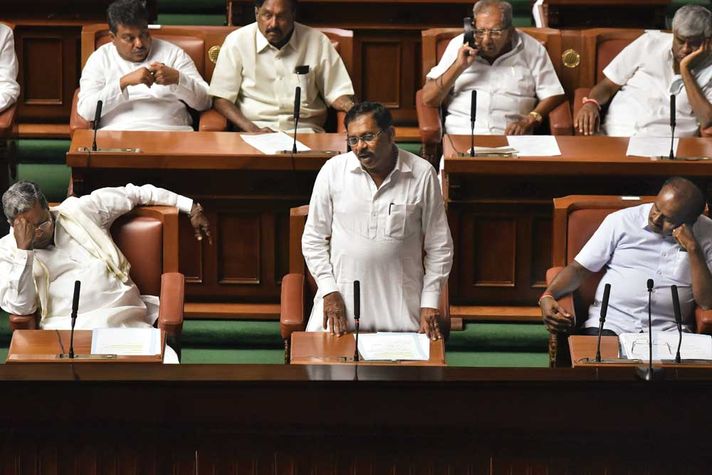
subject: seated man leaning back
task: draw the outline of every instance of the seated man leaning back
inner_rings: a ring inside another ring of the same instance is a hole
[[[707,309],[712,308],[712,220],[702,214],[705,207],[704,196],[696,185],[684,178],[674,177],[665,182],[654,202],[620,210],[608,215],[594,234],[571,263],[559,273],[541,297],[539,303],[545,325],[550,332],[558,333],[571,331],[575,324],[570,313],[558,305],[557,299],[578,289],[593,273],[605,270],[596,292],[594,301],[580,333],[596,335],[605,283],[611,283],[611,290],[603,334],[610,335],[648,331],[648,299],[647,280],[653,278],[652,309],[652,329],[661,331],[676,330],[670,286],[678,286],[682,315],[683,329],[690,332],[694,327],[692,316],[694,305]]]

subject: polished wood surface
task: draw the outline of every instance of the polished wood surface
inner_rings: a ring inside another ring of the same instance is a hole
[[[240,134],[228,132],[120,132],[98,131],[98,148],[139,147],[140,153],[109,152],[93,153],[77,150],[91,146],[92,132],[85,129],[74,134],[66,162],[72,169],[73,192],[81,195],[105,186],[152,184],[190,197],[203,204],[210,222],[214,242],[212,246],[205,241],[197,242],[186,216],[180,219],[180,271],[186,276],[186,303],[201,305],[187,308],[189,318],[214,314],[252,317],[257,305],[271,308],[279,302],[281,277],[289,272],[289,209],[309,202],[315,177],[324,162],[335,153],[346,151],[345,136],[338,134],[301,134],[297,138],[315,151],[306,153],[265,156],[245,143]],[[231,304],[250,304],[239,309]]]
[[[563,156],[555,157],[520,157],[516,158],[458,157],[457,153],[469,150],[470,136],[447,136],[444,140],[446,186],[444,186],[449,222],[454,241],[456,257],[450,279],[450,299],[452,305],[490,305],[495,306],[534,305],[545,286],[545,273],[552,263],[552,199],[572,194],[655,195],[666,178],[676,175],[686,176],[698,183],[707,194],[712,194],[712,161],[654,160],[647,158],[625,156],[628,139],[613,137],[556,137]],[[712,157],[712,140],[699,138],[682,138],[678,148],[678,157]],[[476,136],[475,143],[482,146],[501,146],[507,143],[504,136]]]
[[[74,360],[68,357],[70,345],[70,330],[14,330],[5,364],[22,363],[57,363],[66,364],[95,363],[154,363],[161,364],[163,359],[162,354],[150,356],[102,355],[91,355],[92,330],[75,330],[74,339]]]
[[[408,366],[446,366],[444,343],[443,339],[430,342],[430,357],[428,361],[354,361],[355,339],[351,333],[340,337],[324,332],[293,332],[291,336],[290,359],[291,364],[330,364],[385,365]]]
[[[663,381],[648,383],[638,379],[633,368],[581,368],[554,370],[535,368],[488,368],[265,365],[185,365],[104,365],[0,365],[0,461],[3,474],[51,473],[178,474],[231,473],[263,474],[416,473],[487,474],[514,473],[707,473],[711,459],[707,437],[712,420],[709,402],[712,392],[712,372],[692,369],[665,369]]]

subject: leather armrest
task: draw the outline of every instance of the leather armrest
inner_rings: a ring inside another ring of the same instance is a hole
[[[0,113],[0,137],[8,137],[11,135],[17,109],[17,104],[13,104]]]
[[[583,105],[582,101],[584,97],[586,97],[590,94],[591,88],[577,88],[574,93],[574,101],[572,109],[573,111],[573,119],[575,119]],[[574,135],[582,135],[578,131],[574,130]]]
[[[550,131],[551,135],[573,135],[573,121],[571,113],[570,102],[567,100],[560,104],[550,112],[549,119]]]
[[[559,306],[569,313],[574,317],[574,321],[576,321],[575,307],[573,299],[573,294],[569,294],[564,296],[557,299]],[[548,269],[546,273],[546,279],[547,287],[551,283],[556,276],[565,268],[558,265],[558,267],[553,267]]]
[[[712,334],[712,310],[705,310],[700,307],[696,307],[695,311],[696,329],[697,333]]]
[[[74,131],[78,129],[91,129],[92,127],[91,122],[85,119],[79,114],[77,110],[78,100],[79,88],[77,88],[74,93],[70,117],[70,135],[73,135]]]
[[[304,289],[306,284],[304,274],[291,273],[284,276],[281,283],[280,322],[280,332],[283,339],[288,341],[293,331],[302,331],[306,326],[306,322],[304,313],[305,303]]]
[[[30,330],[38,328],[37,318],[37,314],[23,315],[19,315],[9,314],[9,320],[10,326],[12,330]]]
[[[228,127],[227,118],[215,109],[212,108],[200,113],[199,126],[198,131],[226,131]]]
[[[183,324],[184,302],[184,291],[185,287],[183,274],[176,272],[164,273],[161,277],[161,290],[158,323],[158,327],[164,331],[167,336],[177,336],[181,333]]]
[[[336,132],[339,133],[346,133],[346,128],[344,124],[344,120],[346,116],[346,112],[342,111],[337,111],[336,116]]]
[[[422,95],[422,88],[416,92],[416,111],[420,135],[423,144],[429,145],[441,143],[443,134],[441,114],[440,107],[430,107],[423,102]]]

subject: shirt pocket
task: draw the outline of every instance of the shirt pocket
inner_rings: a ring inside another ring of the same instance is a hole
[[[681,249],[679,249],[675,258],[672,275],[673,279],[679,282],[687,285],[691,285],[691,273],[690,268],[689,257],[688,252]]]
[[[389,238],[401,240],[412,234],[417,228],[418,223],[417,214],[418,205],[414,204],[399,204],[391,203],[386,217],[385,228],[385,236]]]

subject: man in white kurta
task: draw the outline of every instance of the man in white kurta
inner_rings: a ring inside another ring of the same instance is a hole
[[[651,296],[652,330],[667,331],[676,329],[670,287],[675,284],[678,288],[683,327],[686,332],[694,328],[692,313],[695,303],[707,309],[712,305],[712,220],[701,214],[704,207],[704,197],[694,184],[682,178],[672,178],[664,185],[654,203],[627,208],[608,215],[571,264],[564,269],[551,284],[540,300],[544,320],[551,332],[566,329],[572,318],[559,308],[554,299],[574,290],[593,273],[605,269],[605,273],[599,284],[587,318],[583,323],[584,333],[597,334],[605,284],[612,284],[604,329],[616,334],[648,331],[648,301],[647,280],[652,279],[654,284]]]
[[[4,110],[16,102],[20,93],[20,87],[16,80],[18,72],[18,65],[14,45],[13,31],[6,25],[0,23],[0,111]]]
[[[328,38],[319,31],[304,25],[294,22],[294,6],[291,0],[265,0],[256,10],[256,22],[238,29],[227,36],[221,49],[208,91],[215,99],[215,108],[225,115],[239,130],[254,132],[271,130],[293,131],[295,126],[293,118],[296,86],[301,88],[300,105],[299,132],[322,132],[328,106],[345,111],[353,105],[354,90],[349,75],[341,58]]]
[[[368,331],[423,331],[434,337],[434,313],[439,307],[440,293],[452,265],[453,249],[440,188],[433,167],[424,159],[397,148],[394,142],[394,131],[387,110],[379,104],[365,102],[355,106],[347,115],[346,123],[350,140],[356,140],[351,152],[333,157],[322,168],[315,182],[302,241],[302,249],[307,265],[319,286],[306,331],[331,330],[338,334],[354,328],[353,311],[353,281],[360,281],[361,308],[360,329]],[[330,315],[333,297],[337,297],[342,315]]]
[[[440,61],[426,76],[427,81],[423,91],[423,101],[430,106],[442,106],[448,110],[445,116],[445,132],[451,134],[471,134],[471,105],[472,91],[477,90],[475,134],[503,134],[512,135],[530,133],[564,98],[564,92],[545,48],[535,39],[525,33],[515,30],[511,25],[511,7],[507,2],[491,1],[479,1],[475,6],[475,48],[464,43],[464,34],[458,35],[450,41]]]
[[[120,257],[112,256],[112,244],[109,229],[115,219],[139,205],[158,205],[177,206],[181,212],[191,213],[191,221],[200,220],[203,226],[208,226],[201,208],[190,199],[151,185],[108,188],[100,189],[80,198],[69,198],[57,208],[47,210],[44,198],[34,184],[20,181],[3,195],[3,207],[12,227],[11,232],[0,240],[0,306],[9,313],[25,315],[40,312],[40,327],[47,329],[69,329],[74,281],[81,281],[81,296],[76,325],[78,329],[152,326],[158,314],[149,312]]]
[[[112,41],[98,48],[89,58],[82,72],[77,110],[84,119],[93,122],[98,100],[103,102],[99,128],[107,130],[134,130],[167,131],[193,130],[191,116],[186,106],[198,111],[208,109],[212,103],[207,92],[208,86],[197,70],[190,56],[179,47],[167,41],[151,38],[144,7],[130,1],[120,0],[109,6],[109,19]],[[119,10],[112,22],[112,8]]]
[[[675,95],[676,137],[699,136],[700,127],[705,128],[712,124],[712,13],[700,5],[689,5],[679,9],[673,20],[673,33],[650,31],[644,33],[620,52],[603,71],[605,77],[591,90],[575,120],[575,127],[586,135],[599,131],[600,111],[603,104],[611,103],[600,127],[600,132],[610,136],[644,136],[667,137],[672,133],[670,123],[671,119],[670,96]]]

